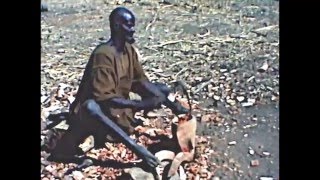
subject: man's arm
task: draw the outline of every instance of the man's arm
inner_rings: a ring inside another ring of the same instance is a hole
[[[114,134],[130,149],[139,157],[145,161],[151,168],[155,168],[158,164],[160,164],[159,160],[145,148],[144,147],[139,145],[132,139],[117,125],[102,112],[100,106],[93,100],[87,100],[83,105],[88,111],[91,116],[94,117],[101,122],[107,127],[108,127],[110,131]]]
[[[151,93],[151,96],[155,97],[163,101],[166,99],[165,95],[161,92],[159,88],[149,81],[148,77],[146,76],[144,71],[140,62],[139,63],[140,54],[137,48],[133,45],[132,47],[135,53],[134,54],[133,58],[134,76],[134,80],[135,80],[132,86],[133,86],[133,91],[139,94],[139,95],[143,95],[146,93]]]
[[[135,107],[137,103],[133,101],[122,98],[116,91],[117,77],[116,72],[115,74],[114,64],[112,58],[104,54],[96,54],[94,58],[93,64],[92,89],[93,99],[97,101],[100,104],[108,103],[107,104],[115,107],[116,108],[131,108]]]
[[[134,101],[123,98],[116,92],[117,77],[114,69],[114,65],[112,59],[104,54],[97,54],[94,58],[92,82],[92,89],[93,99],[97,101],[99,105],[106,106],[104,105],[110,106],[116,108],[129,108],[133,109],[140,110],[147,108],[151,108],[155,107],[159,104],[158,100],[152,99],[154,100],[138,101]]]
[[[153,168],[159,164],[158,159],[148,151],[144,147],[140,146],[133,140],[117,125],[110,119],[101,111],[101,107],[104,107],[107,103],[120,108],[131,108],[137,105],[139,106],[141,103],[124,99],[119,96],[116,92],[117,78],[114,68],[113,64],[112,59],[103,54],[99,54],[94,57],[92,80],[92,85],[93,99],[88,100],[82,105],[87,109],[89,114],[94,117],[105,125],[111,131],[129,148],[141,158],[145,160],[148,165]]]
[[[166,97],[170,94],[170,89],[164,85],[160,85],[160,84],[156,85],[155,83],[151,83],[146,76],[138,59],[139,57],[139,53],[136,47],[133,46],[133,48],[136,53],[133,60],[134,60],[134,77],[135,81],[132,88],[133,91],[146,99],[150,96],[153,97],[169,108],[176,114],[184,114],[188,112],[188,110],[186,109],[178,103],[174,102],[172,102]]]

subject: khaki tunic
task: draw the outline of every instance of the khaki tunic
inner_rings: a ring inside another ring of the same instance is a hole
[[[75,100],[70,107],[71,116],[76,115],[81,118],[80,105],[89,99],[93,99],[97,101],[102,101],[117,97],[128,99],[133,81],[148,80],[138,60],[138,53],[133,45],[126,43],[123,53],[118,53],[113,45],[105,43],[96,47],[91,56],[87,65]],[[101,107],[102,111],[110,118],[116,122],[123,130],[129,134],[133,132],[133,128],[129,123],[133,119],[134,115],[131,109],[118,109],[107,107]]]

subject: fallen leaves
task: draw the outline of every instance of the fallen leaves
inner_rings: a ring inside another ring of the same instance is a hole
[[[222,115],[219,113],[215,112],[213,113],[202,115],[201,120],[201,122],[205,122],[208,123],[210,122],[215,123],[223,123],[224,119]]]
[[[130,137],[137,141],[137,143],[146,147],[159,142],[158,136],[159,137],[165,136],[172,139],[171,125],[173,118],[170,111],[166,110],[166,113],[154,112],[144,119],[138,112],[136,117],[143,121],[143,125],[135,127],[135,131],[139,134]],[[105,148],[97,149],[94,148],[94,141],[93,136],[89,136],[79,147],[85,152],[88,157],[103,161],[112,161],[124,163],[135,163],[140,160],[135,154],[122,143],[113,143],[105,142]],[[144,173],[138,169],[132,169],[124,171],[123,169],[119,168],[91,166],[84,169],[72,171],[71,176],[75,179],[95,178],[98,177],[115,179],[122,176],[126,173],[129,174],[133,178]],[[203,155],[198,157],[198,160],[191,165],[186,171],[185,175],[188,179],[192,175],[198,176],[203,178],[211,176],[207,168],[209,164],[207,154],[205,159]],[[50,164],[43,169],[41,173],[49,175],[47,177],[55,176],[64,177],[64,173],[70,168],[75,167],[68,164]],[[64,94],[66,94],[64,90],[69,86],[64,86],[60,84],[57,88],[53,88],[54,91],[52,101],[63,101]],[[201,137],[197,137],[198,144],[196,148],[200,148],[203,153],[210,154],[210,151],[207,146],[208,142],[207,138],[199,136]],[[223,118],[221,114],[215,113],[203,115],[202,119],[210,119],[202,121],[209,122],[222,122]],[[67,125],[63,120],[59,125],[54,128],[59,129],[68,129],[66,128],[61,125]],[[185,99],[182,98],[178,100],[186,105],[187,103]],[[162,154],[160,159],[166,157],[162,152],[159,153]],[[143,175],[148,177],[148,172]],[[45,121],[47,116],[43,116]],[[172,158],[169,154],[167,158]],[[178,170],[182,173],[182,169]]]

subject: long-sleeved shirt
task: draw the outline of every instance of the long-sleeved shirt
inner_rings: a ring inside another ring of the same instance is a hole
[[[89,99],[93,99],[97,101],[104,101],[115,97],[119,97],[127,99],[129,98],[129,94],[133,81],[148,80],[143,70],[138,58],[139,56],[133,45],[126,43],[123,53],[118,53],[113,45],[105,43],[96,47],[96,48],[91,55],[86,67],[74,102],[70,107],[70,115],[77,114],[82,103]],[[130,120],[132,120],[134,115],[131,109],[127,108],[123,109],[118,109],[110,107],[101,107],[102,111],[110,118],[116,122],[123,130],[129,134],[133,132],[133,128],[130,124]]]

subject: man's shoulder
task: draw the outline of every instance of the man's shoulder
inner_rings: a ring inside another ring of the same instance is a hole
[[[137,45],[137,44],[134,43],[132,44],[127,43],[130,48],[131,48],[132,52],[138,56],[138,58],[139,60],[141,56],[139,50],[139,49]]]
[[[90,60],[93,64],[93,67],[103,67],[107,65],[109,66],[111,62],[112,65],[113,61],[114,51],[115,51],[113,46],[108,43],[101,43],[94,49],[91,55]],[[105,58],[106,57],[108,58]]]
[[[93,54],[101,54],[110,55],[114,53],[114,47],[109,43],[102,43],[98,45],[93,52]]]

